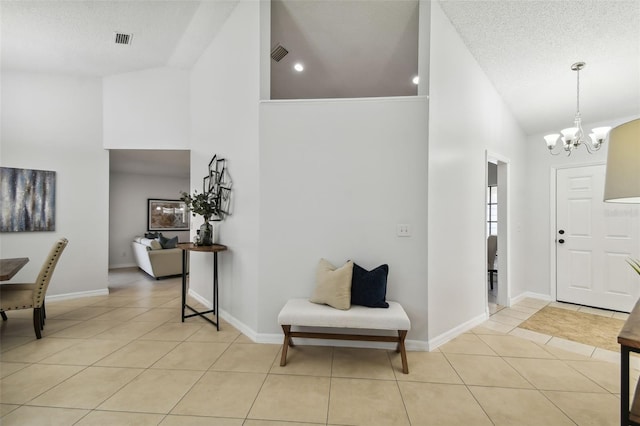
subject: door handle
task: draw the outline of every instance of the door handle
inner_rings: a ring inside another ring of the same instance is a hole
[[[558,231],[560,235],[562,235],[566,232],[562,229],[561,229]]]
[[[564,239],[560,239],[559,238],[558,243],[562,244],[566,241]]]

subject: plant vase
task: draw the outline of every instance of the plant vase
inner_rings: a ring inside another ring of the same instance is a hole
[[[214,244],[214,230],[213,226],[206,217],[204,222],[200,228],[200,245],[205,246],[210,246]]]

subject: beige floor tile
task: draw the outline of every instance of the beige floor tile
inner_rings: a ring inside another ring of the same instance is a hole
[[[567,360],[565,363],[585,376],[589,378],[608,391],[612,393],[620,393],[620,367],[615,364],[603,361],[592,360],[576,361]]]
[[[544,391],[543,393],[558,407],[576,423],[581,426],[615,426],[620,424],[619,417],[620,401],[616,396],[609,394],[599,394],[572,392]]]
[[[548,344],[545,344],[540,346],[555,357],[563,360],[589,360],[592,358],[588,355],[585,355],[570,351]]]
[[[72,320],[52,319],[48,317],[44,328],[41,332],[42,337],[53,337],[54,335],[71,327],[82,323],[82,321]],[[35,338],[35,333],[32,326],[31,331],[32,334]]]
[[[362,378],[392,380],[395,378],[393,368],[389,357],[388,350],[379,349],[336,347],[334,350],[332,372],[332,377],[339,377]]]
[[[180,323],[174,323],[168,322],[160,325],[148,333],[138,338],[141,340],[151,340],[174,341],[184,341],[189,337],[201,329],[203,326],[202,324]]]
[[[226,418],[206,417],[186,416],[168,415],[160,424],[160,426],[241,426],[249,424],[243,419],[234,419]]]
[[[512,367],[500,357],[459,354],[445,354],[448,359],[465,384],[469,385],[488,386],[495,386],[531,389],[533,386],[528,382]]]
[[[0,340],[0,354],[3,354],[14,349],[23,345],[29,342],[36,341],[35,335],[33,336],[2,336]],[[1,355],[0,359],[2,359]]]
[[[131,319],[131,321],[142,322],[151,322],[155,323],[159,325],[165,323],[171,319],[180,318],[180,314],[179,310],[173,309],[159,308],[155,308],[147,311],[146,312]]]
[[[29,405],[36,405],[56,407],[94,409],[141,373],[143,369],[106,367],[89,367],[63,382],[31,401]]]
[[[79,365],[91,365],[127,344],[126,341],[117,340],[87,339],[73,346],[44,359],[40,362],[44,364]]]
[[[99,316],[108,312],[113,311],[114,308],[110,307],[96,306],[89,306],[87,307],[80,307],[64,314],[54,317],[57,319],[63,319],[85,321]],[[47,302],[47,313],[49,313],[49,305]]]
[[[214,326],[203,327],[198,331],[190,336],[187,340],[190,341],[215,342],[222,342],[231,343],[235,341],[241,333],[239,331],[229,324],[221,321],[220,328],[218,332]]]
[[[557,337],[554,337],[546,343],[546,346],[550,346],[554,347],[585,356],[591,356],[596,347],[584,344]]]
[[[72,346],[76,345],[81,342],[76,339],[50,338],[42,338],[30,342],[3,353],[0,355],[0,359],[4,362],[26,362],[31,363],[38,362],[54,354]]]
[[[127,305],[127,307],[135,307],[156,308],[162,306],[175,299],[175,296],[165,296],[163,297],[152,297],[148,298],[138,299]]]
[[[97,411],[92,411],[79,421],[75,426],[108,426],[115,425],[148,426],[156,426],[163,420],[164,416],[163,414],[149,414],[143,413],[121,412]]]
[[[279,353],[280,345],[252,344],[232,344],[218,359],[211,368],[212,370],[221,371],[248,372],[257,373],[267,373],[270,369],[276,357]]]
[[[484,425],[491,426],[491,421],[466,387],[461,385],[425,383],[412,383],[399,383],[401,394],[412,425],[429,425],[448,426],[469,425],[480,426]]]
[[[257,420],[247,419],[243,425],[244,426],[317,426],[319,423],[310,423],[288,422],[275,421],[265,420]],[[323,424],[325,423],[320,423]]]
[[[395,372],[396,379],[399,381],[409,381],[439,383],[456,384],[461,384],[462,381],[442,352],[430,352],[408,351],[407,355],[409,370],[409,374],[404,374],[400,371],[402,366],[400,355],[394,353],[391,357]]]
[[[497,355],[478,335],[470,333],[464,333],[445,344],[439,347],[440,351],[447,353],[469,354],[480,355]]]
[[[272,420],[320,423],[325,422],[327,418],[327,411],[329,400],[330,378],[326,377],[295,376],[279,375],[269,375],[263,385],[249,413],[248,418]]]
[[[18,317],[16,313],[26,312],[26,310],[19,311],[9,311],[7,314],[9,320],[0,322],[0,336],[4,337],[7,336],[31,336],[35,337],[32,318],[32,314],[27,317]]]
[[[121,324],[117,322],[101,321],[84,321],[55,333],[50,336],[52,337],[61,338],[90,338],[96,336],[96,335]]]
[[[524,313],[531,314],[531,315],[535,313],[541,309],[537,307],[535,308],[517,304],[510,307],[509,309],[517,311]]]
[[[471,386],[470,390],[484,410],[496,426],[539,426],[543,425],[564,426],[576,426],[568,417],[537,390],[513,389],[490,387],[481,387]]]
[[[138,338],[143,335],[148,333],[152,330],[159,326],[159,324],[148,322],[126,322],[120,324],[94,336],[94,338],[103,339],[132,340]]]
[[[92,318],[92,321],[108,321],[125,322],[130,320],[148,311],[148,308],[134,307],[120,307],[112,310],[107,313],[100,315],[96,317]]]
[[[535,343],[531,341],[510,335],[506,335],[504,336],[480,336],[480,339],[484,341],[494,351],[501,356],[516,357],[549,358],[550,359],[555,357]]]
[[[331,376],[333,354],[333,347],[321,346],[292,346],[288,349],[286,366],[280,367],[280,356],[276,356],[269,374],[303,375],[318,376]]]
[[[527,312],[523,312],[519,310],[515,310],[510,308],[506,308],[502,310],[496,315],[501,316],[505,316],[514,318],[520,320],[521,322],[527,319],[533,315],[533,313]]]
[[[236,339],[234,342],[235,343],[255,343],[251,338],[243,334],[240,334]]]
[[[112,295],[108,296],[102,296],[98,297],[94,303],[88,302],[87,305],[95,306],[112,307],[122,307],[131,303],[136,299],[129,297],[120,297]]]
[[[153,368],[195,370],[203,371],[209,369],[225,350],[229,347],[229,343],[191,342],[181,342],[172,350],[150,367]]]
[[[6,415],[11,412],[20,407],[20,405],[10,404],[6,404],[0,403],[0,418],[4,417]]]
[[[618,312],[614,312],[612,318],[624,320],[626,321],[629,317],[629,315],[628,313]]]
[[[0,380],[0,393],[3,403],[14,404],[23,404],[27,402],[85,368],[86,367],[33,364]]]
[[[497,322],[510,326],[515,327],[519,326],[523,321],[522,319],[507,315],[503,314],[503,311],[501,311],[491,316],[491,320]]]
[[[504,358],[509,364],[538,389],[543,390],[573,391],[584,392],[606,392],[606,390],[598,385],[588,378],[568,366],[564,361],[553,359],[506,358]]]
[[[619,365],[621,356],[619,352],[616,352],[600,348],[595,348],[591,354],[591,358],[595,359],[600,360],[611,362]],[[635,368],[639,368],[636,358],[630,358],[630,366]]]
[[[149,367],[176,347],[179,342],[149,341],[134,341],[129,343],[125,346],[102,359],[95,364],[97,366],[120,367],[143,368]]]
[[[266,374],[230,372],[218,372],[208,371],[202,377],[184,397],[171,412],[171,414],[182,415],[245,418],[249,411],[266,377]]]
[[[541,309],[543,307],[549,304],[551,302],[546,300],[531,298],[526,298],[521,301],[517,304],[519,305],[528,307]]]
[[[490,319],[481,324],[483,327],[487,328],[503,333],[507,333],[511,331],[516,326],[509,325],[495,321],[491,319]]]
[[[2,418],[1,422],[3,426],[10,426],[39,425],[62,426],[73,425],[89,412],[85,410],[41,407],[22,406]]]
[[[328,423],[335,424],[382,426],[409,425],[409,421],[397,383],[393,381],[353,379],[332,378],[330,395]]]
[[[125,411],[155,413],[168,413],[184,396],[200,378],[204,372],[177,370],[150,370],[143,372],[98,407],[101,410]]]
[[[540,344],[544,344],[550,340],[552,336],[517,327],[512,330],[509,334],[513,336],[533,341]]]
[[[581,306],[579,305],[572,304],[560,302],[557,302],[553,301],[555,302],[550,302],[548,306],[553,307],[569,310],[573,311],[577,311],[579,310]]]
[[[482,326],[478,326],[471,330],[471,333],[478,335],[482,335],[486,334],[493,335],[501,335],[505,333],[491,328],[484,327],[486,326],[480,325]]]
[[[0,362],[0,379],[5,377],[30,365],[30,364],[26,363]]]

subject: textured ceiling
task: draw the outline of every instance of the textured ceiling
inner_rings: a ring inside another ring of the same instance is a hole
[[[443,10],[462,37],[469,49],[510,108],[527,134],[533,134],[571,126],[576,107],[576,73],[569,68],[573,62],[584,61],[587,65],[580,73],[580,107],[584,122],[593,122],[640,114],[640,1],[526,1],[445,1],[441,3]]]

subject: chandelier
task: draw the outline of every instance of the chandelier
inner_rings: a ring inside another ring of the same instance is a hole
[[[587,65],[583,62],[578,62],[571,65],[571,70],[576,71],[577,79],[577,110],[574,122],[574,127],[566,128],[561,130],[561,134],[552,134],[544,136],[549,152],[553,155],[558,155],[564,150],[569,156],[574,149],[583,144],[589,153],[599,150],[609,133],[610,127],[599,127],[592,129],[592,132],[587,137],[582,127],[580,109],[580,81],[579,77],[580,71]],[[562,141],[562,150],[553,151],[559,140]]]

